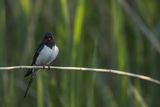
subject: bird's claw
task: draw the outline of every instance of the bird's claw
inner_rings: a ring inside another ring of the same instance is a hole
[[[45,69],[45,66],[43,64],[43,69]]]
[[[48,70],[50,70],[50,65],[48,65]]]

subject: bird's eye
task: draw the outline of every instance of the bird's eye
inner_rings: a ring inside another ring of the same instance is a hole
[[[48,39],[48,37],[46,35],[44,39]]]
[[[45,36],[44,39],[46,41],[51,41],[52,39],[53,38],[49,36]]]

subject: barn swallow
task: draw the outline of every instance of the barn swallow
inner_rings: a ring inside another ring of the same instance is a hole
[[[36,49],[31,66],[47,66],[49,67],[52,61],[55,60],[55,59],[57,56],[59,52],[59,51],[58,47],[57,47],[52,34],[51,32],[46,32],[44,35],[44,36],[41,43],[40,43]],[[32,81],[35,76],[38,69],[29,69],[24,76],[25,77],[29,77],[30,75],[30,79],[24,96],[25,98],[27,94],[31,85]]]

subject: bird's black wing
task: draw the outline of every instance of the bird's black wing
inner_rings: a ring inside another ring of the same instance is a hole
[[[44,43],[42,42],[43,43],[39,44],[34,55],[33,60],[31,65],[34,65],[36,61],[38,56],[39,56],[39,54],[43,48],[44,47]]]
[[[43,48],[44,47],[44,43],[42,41],[42,43],[38,45],[38,47],[35,52],[32,63],[31,65],[35,65],[35,63],[37,59],[37,58],[39,55],[39,54]],[[32,70],[34,69],[29,69],[24,76],[25,77],[26,77],[32,74]]]

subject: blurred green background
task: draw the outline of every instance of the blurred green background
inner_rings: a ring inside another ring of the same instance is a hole
[[[76,66],[106,68],[121,70],[134,73],[141,74],[160,80],[160,47],[159,43],[160,35],[160,1],[158,0],[79,0],[0,0],[0,66],[25,65],[29,65],[31,64],[34,51],[37,45],[42,39],[44,32],[49,31],[53,33],[60,51],[59,55],[53,65],[62,66]],[[124,76],[120,76],[108,73],[81,72],[58,70],[52,70],[52,72],[45,72],[41,71],[37,73],[37,76],[30,89],[28,95],[25,99],[23,98],[27,84],[27,79],[24,79],[23,76],[26,70],[20,70],[4,71],[0,71],[0,107],[80,107],[160,107],[160,86],[149,82]]]

